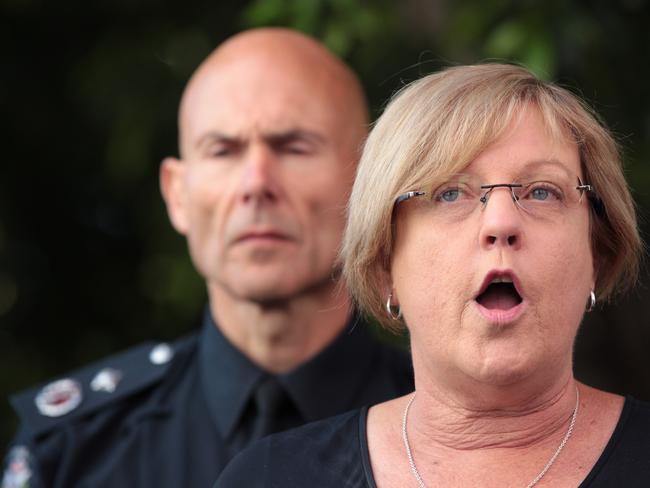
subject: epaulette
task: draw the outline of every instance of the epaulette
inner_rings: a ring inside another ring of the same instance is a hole
[[[20,392],[10,398],[11,405],[18,414],[23,425],[35,436],[45,433],[60,424],[90,413],[135,394],[161,381],[172,364],[177,351],[186,340],[180,340],[173,344],[148,342],[91,364],[60,378]]]

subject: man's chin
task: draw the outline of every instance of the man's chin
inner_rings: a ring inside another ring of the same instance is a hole
[[[243,290],[236,294],[241,299],[246,301],[269,305],[278,304],[278,305],[289,300],[297,295],[296,291],[291,289],[287,290],[275,287],[253,287]]]
[[[259,267],[255,269],[230,268],[227,273],[215,277],[213,284],[234,299],[244,301],[257,302],[261,304],[272,304],[278,302],[285,302],[304,295],[323,293],[324,289],[336,284],[331,270],[324,270],[318,273],[310,269],[301,269],[300,265],[287,263],[281,266],[269,267]]]
[[[286,302],[301,293],[303,287],[298,282],[288,283],[286,279],[265,279],[262,275],[257,279],[238,280],[230,283],[223,283],[222,286],[230,296],[237,300],[255,302],[262,304],[268,304]]]
[[[271,281],[266,282],[259,280],[253,283],[244,283],[240,282],[231,287],[226,287],[226,291],[233,299],[257,303],[263,306],[281,306],[289,301],[312,294],[319,294],[323,293],[325,287],[335,286],[335,282],[328,276],[326,280],[296,280],[289,283],[285,280]]]

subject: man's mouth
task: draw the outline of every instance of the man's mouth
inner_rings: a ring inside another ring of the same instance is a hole
[[[235,244],[252,243],[256,243],[260,244],[265,243],[280,243],[292,241],[293,239],[291,235],[276,228],[264,228],[262,229],[249,229],[239,233],[235,238],[233,242]]]
[[[475,299],[477,303],[489,310],[496,310],[507,311],[519,305],[523,300],[519,292],[515,283],[514,276],[509,272],[490,272],[486,278],[480,292]]]
[[[246,232],[237,237],[235,241],[237,243],[256,241],[258,242],[263,241],[267,241],[271,242],[276,241],[288,241],[292,239],[289,236],[280,232],[274,231],[249,231],[251,232]]]

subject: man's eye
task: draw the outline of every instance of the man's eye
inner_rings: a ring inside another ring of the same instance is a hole
[[[313,153],[312,148],[308,144],[298,143],[293,143],[285,145],[281,148],[281,152],[292,155],[307,155]]]
[[[225,157],[233,155],[236,151],[236,147],[228,145],[218,145],[220,146],[215,146],[208,148],[207,155],[208,157],[217,158]]]
[[[291,141],[283,141],[275,145],[275,149],[279,154],[298,155],[308,155],[313,153],[314,151],[313,145],[305,141],[297,140]]]
[[[304,145],[296,144],[292,144],[294,145],[290,145],[285,148],[285,152],[292,154],[298,154],[300,155],[309,153],[309,149]]]

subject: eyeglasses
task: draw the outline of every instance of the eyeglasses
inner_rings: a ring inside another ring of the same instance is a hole
[[[407,192],[398,196],[394,201],[395,208],[398,204],[416,197],[427,197],[417,199],[433,217],[453,221],[466,218],[478,207],[484,209],[495,190],[502,188],[508,190],[516,207],[533,217],[543,219],[551,219],[566,212],[570,208],[580,203],[585,193],[593,193],[593,186],[582,183],[579,177],[566,173],[562,172],[534,175],[512,183],[483,184],[475,175],[463,174],[456,175],[444,183],[433,185],[427,188]]]

